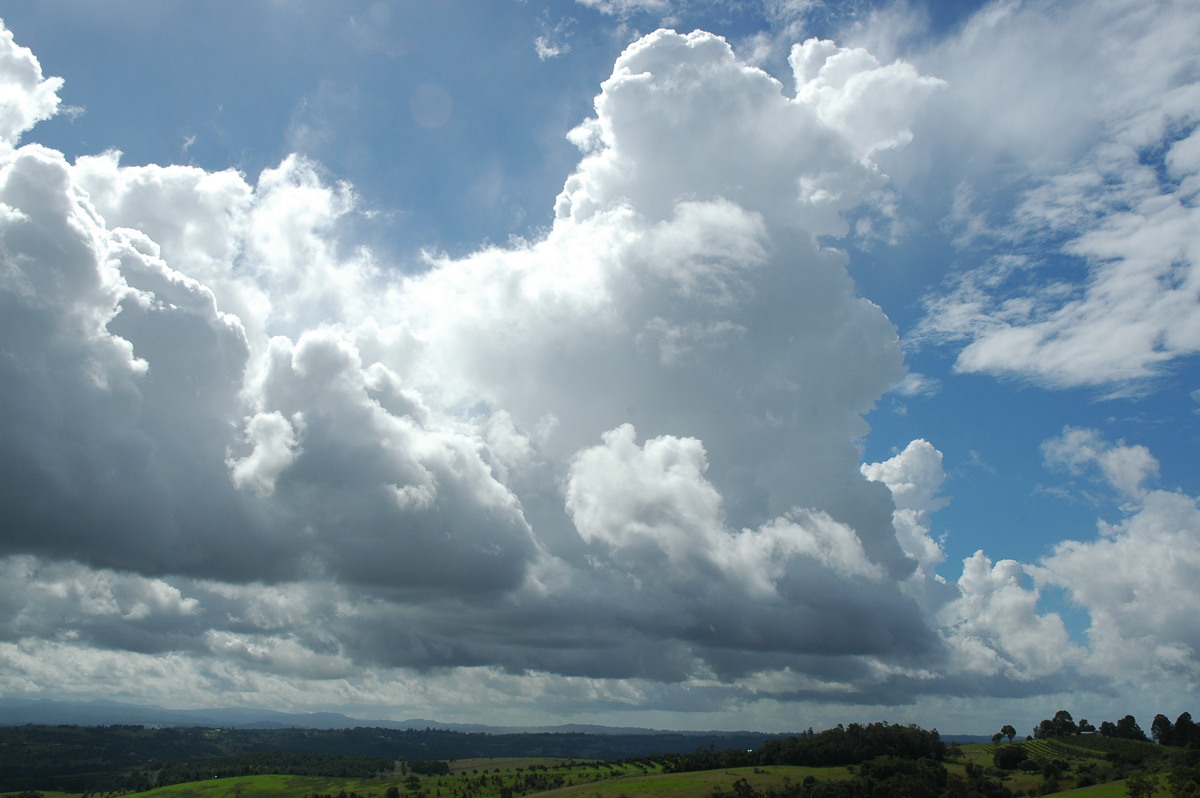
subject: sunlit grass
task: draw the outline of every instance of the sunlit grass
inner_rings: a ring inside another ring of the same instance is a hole
[[[653,795],[663,798],[692,798],[696,796],[708,796],[717,791],[729,793],[737,780],[744,779],[757,791],[762,792],[783,787],[787,782],[798,783],[810,776],[825,781],[841,780],[851,777],[849,771],[842,767],[767,766],[760,768],[748,767],[722,770],[626,777],[609,781],[561,789],[539,794],[539,798],[616,798],[622,795],[633,797]]]
[[[654,796],[658,798],[707,798],[714,793],[732,793],[734,784],[742,778],[759,794],[776,791],[812,778],[822,782],[852,778],[853,768],[782,766],[749,767],[667,774],[659,766],[643,762],[606,762],[552,758],[529,757],[464,759],[450,762],[450,775],[414,776],[397,771],[372,778],[352,778],[270,775],[229,777],[171,785],[136,794],[140,798],[297,798],[314,795],[341,797],[382,798],[394,786],[403,798],[611,798]],[[985,770],[989,778],[998,779],[1016,795],[1039,793],[1046,785],[1041,772],[1004,771],[994,768],[993,754],[1009,742],[958,746],[959,755],[946,760],[947,772],[966,778],[968,765]],[[1034,760],[1055,759],[1069,764],[1059,781],[1065,788],[1075,784],[1081,769],[1104,764],[1104,746],[1063,746],[1050,741],[1016,741]],[[1047,794],[1091,798],[1124,798],[1127,791],[1124,779]],[[78,798],[77,794],[45,792],[45,798]],[[553,785],[544,790],[536,785]]]

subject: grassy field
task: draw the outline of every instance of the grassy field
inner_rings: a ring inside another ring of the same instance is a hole
[[[383,776],[358,779],[269,775],[223,778],[167,786],[136,794],[140,798],[299,798],[316,794],[336,798],[383,798],[391,786],[398,789],[402,798],[637,798],[707,798],[715,792],[731,793],[736,781],[743,779],[760,793],[805,781],[809,776],[825,782],[852,777],[849,768],[775,766],[664,774],[659,767],[645,763],[616,763],[544,758],[451,760],[451,774],[438,776],[412,776],[399,771]],[[1146,749],[1124,745],[1125,741],[1083,741],[1073,738],[1070,744],[1058,741],[1016,741],[1036,763],[1057,762],[1066,765],[1057,782],[1064,788],[1073,788],[1081,775],[1091,774],[1100,784],[1050,794],[1084,798],[1122,798],[1126,795],[1125,780],[1105,781],[1116,775],[1105,755],[1146,753]],[[947,770],[966,778],[968,767],[982,769],[1018,795],[1035,794],[1046,786],[1042,772],[998,771],[992,759],[996,751],[1009,743],[961,745],[959,757],[946,760]],[[45,798],[80,798],[74,794],[45,793]]]
[[[1057,781],[1065,789],[1048,795],[1077,796],[1081,798],[1124,798],[1127,794],[1124,779],[1115,779],[1114,765],[1106,758],[1112,755],[1131,758],[1162,754],[1162,748],[1152,743],[1088,735],[1063,739],[1016,741],[1011,744],[1020,746],[1035,763],[1057,762],[1066,765]],[[992,758],[997,750],[1010,744],[1006,741],[999,743],[986,743],[961,746],[962,755],[958,760],[948,759],[945,763],[949,772],[965,775],[967,763],[987,769],[1015,794],[1027,794],[1042,787],[1045,779],[1040,771],[1028,773],[1019,770],[997,771]],[[1072,788],[1083,775],[1089,775],[1099,783],[1084,788]]]
[[[507,798],[555,789],[568,789],[584,783],[596,791],[614,780],[655,776],[659,770],[642,765],[606,763],[539,758],[516,758],[512,759],[468,759],[451,762],[451,775],[433,776],[404,775],[398,772],[385,776],[362,779],[266,775],[222,778],[166,786],[136,794],[141,798],[290,798],[314,794],[338,796],[355,794],[364,798],[382,798],[389,787],[397,787],[404,798]]]
[[[223,778],[170,786],[136,794],[137,798],[294,798],[315,794],[338,796],[342,793],[382,798],[389,786],[398,786],[403,798],[461,795],[466,781],[483,775],[484,771],[506,783],[521,778],[517,768],[565,765],[566,760],[522,759],[490,759],[486,760],[460,760],[457,773],[447,777],[422,778],[419,790],[408,790],[402,776],[360,780],[314,777],[278,776],[256,776]],[[658,798],[706,798],[716,791],[729,793],[737,779],[744,779],[758,791],[782,787],[786,781],[797,784],[810,775],[822,781],[848,778],[851,774],[844,768],[817,768],[778,766],[669,774],[656,773],[613,775],[608,769],[595,767],[595,763],[575,763],[569,772],[579,781],[573,785],[530,795],[526,798],[639,798],[643,796]],[[1071,789],[1049,795],[1079,798],[1126,798],[1124,779],[1080,789]],[[1016,793],[1041,783],[1040,774],[1031,778],[1021,774],[1006,779],[1005,784]],[[989,746],[978,746],[980,750],[971,752],[972,759],[990,758]],[[44,793],[45,798],[79,798],[67,793]],[[949,765],[951,772],[964,769],[964,765]],[[589,776],[600,776],[601,781],[585,782]]]
[[[1127,792],[1124,779],[1113,782],[1064,791],[1052,795],[1067,796],[1072,796],[1072,798],[1127,798]]]
[[[758,792],[781,787],[788,781],[798,783],[810,776],[823,780],[832,781],[848,778],[851,774],[843,767],[820,768],[791,766],[769,766],[761,768],[734,768],[726,770],[624,777],[601,783],[579,785],[539,794],[537,798],[610,798],[648,796],[659,798],[706,798],[715,791],[730,792],[734,783],[743,778]]]
[[[715,791],[729,792],[736,781],[743,779],[760,791],[802,781],[809,775],[825,781],[850,777],[847,769],[778,766],[669,774],[664,774],[657,768],[644,765],[573,761],[559,759],[523,758],[519,759],[471,759],[454,761],[451,775],[413,778],[399,773],[368,779],[268,775],[221,778],[166,786],[135,794],[139,798],[297,798],[308,795],[348,796],[355,794],[364,798],[383,798],[389,787],[398,787],[402,798],[502,798],[537,795],[543,798],[632,798],[652,795],[658,798],[705,798]],[[79,798],[73,794],[44,793],[45,798]],[[543,791],[534,788],[537,784],[559,785]]]
[[[521,781],[529,764],[509,767],[511,762],[525,762],[540,766],[543,760],[464,760],[460,765],[470,767],[450,776],[422,778],[418,790],[408,790],[402,776],[362,780],[285,776],[255,776],[224,778],[164,787],[138,794],[139,798],[279,798],[318,794],[338,795],[342,792],[381,798],[389,786],[399,786],[402,796],[422,795],[432,798],[462,795],[476,784],[487,768],[488,787],[495,786],[495,792],[473,793],[480,796],[499,795],[502,787]],[[658,798],[690,798],[709,795],[716,790],[729,792],[734,782],[743,778],[757,790],[783,786],[786,780],[798,782],[811,775],[824,781],[849,777],[846,768],[813,768],[780,766],[671,774],[639,771],[635,768],[613,769],[598,767],[593,763],[579,763],[563,773],[575,783],[547,791],[528,794],[546,798],[616,798],[654,795]]]
[[[968,763],[986,770],[995,769],[993,758],[995,751],[1002,745],[1007,745],[1007,743],[997,744],[982,743],[958,747],[962,754],[961,758],[955,759],[948,758],[944,763],[948,772],[966,778]],[[1028,774],[1018,771],[998,771],[993,776],[1014,792],[1026,792],[1029,788],[1040,784],[1042,780],[1041,774]]]
[[[269,775],[214,779],[167,786],[136,794],[140,796],[154,796],[158,798],[253,798],[257,796],[270,796],[277,798],[284,796],[301,796],[315,793],[322,794],[356,793],[361,796],[373,795],[377,798],[382,798],[388,786],[402,783],[397,779],[372,779],[362,780],[338,778]]]

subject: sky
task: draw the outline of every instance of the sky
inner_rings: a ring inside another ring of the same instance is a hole
[[[1031,727],[1060,708],[1092,721],[1194,711],[1200,676],[1200,211],[1200,7],[1193,2],[1002,0],[987,3],[656,0],[186,3],[175,0],[0,2],[0,696],[67,700],[99,698],[179,708],[234,706],[509,725],[584,723],[674,729],[798,730],[881,720],[976,734]]]

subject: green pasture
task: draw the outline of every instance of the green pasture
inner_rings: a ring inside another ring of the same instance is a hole
[[[403,775],[399,772],[373,778],[358,779],[273,775],[230,777],[165,786],[137,794],[140,798],[296,798],[314,793],[334,796],[356,794],[364,798],[382,798],[390,786],[398,787],[402,798],[497,798],[526,795],[551,789],[568,790],[584,784],[594,792],[611,781],[654,776],[659,769],[644,765],[543,758],[492,759],[464,759],[450,762],[452,774],[435,776]]]
[[[1125,780],[1119,780],[1113,782],[1082,788],[1068,790],[1052,795],[1059,796],[1070,796],[1074,798],[1127,798],[1128,794],[1126,789]]]
[[[1067,765],[1058,780],[1064,789],[1047,795],[1086,798],[1126,798],[1126,779],[1107,780],[1114,777],[1113,765],[1105,758],[1109,755],[1128,756],[1162,755],[1162,748],[1152,743],[1091,735],[1028,741],[1016,740],[1012,744],[1022,748],[1030,759],[1039,764],[1057,761]],[[1026,794],[1040,789],[1045,782],[1041,772],[1026,773],[1020,770],[1003,771],[995,768],[993,758],[996,750],[1011,744],[1006,741],[999,743],[985,743],[959,746],[962,755],[959,759],[948,758],[945,762],[948,771],[965,777],[967,762],[986,769],[990,777],[998,779],[1016,795]],[[1102,783],[1080,788],[1072,787],[1086,773]]]
[[[566,760],[524,759],[490,759],[486,760],[463,760],[457,763],[466,779],[457,775],[421,778],[419,790],[409,790],[400,775],[367,779],[285,776],[252,776],[223,778],[168,786],[137,794],[137,798],[295,798],[314,793],[333,796],[354,793],[364,797],[382,798],[389,786],[397,786],[403,798],[463,795],[472,771],[498,778],[508,784],[530,765],[553,767],[553,763],[564,765]],[[845,767],[826,768],[777,766],[668,774],[612,775],[609,768],[596,767],[597,763],[576,763],[570,770],[577,782],[571,786],[533,794],[526,798],[630,798],[650,796],[657,798],[706,798],[715,792],[730,793],[736,780],[744,779],[758,792],[783,787],[787,782],[798,783],[810,776],[822,781],[846,779],[851,775]],[[1125,780],[1050,794],[1082,798],[1126,798]],[[1041,783],[1041,775],[1010,774],[1003,783],[1016,793],[1022,793]],[[982,762],[985,752],[990,763],[990,751],[970,751],[969,756]],[[45,798],[79,798],[69,794],[45,793]],[[950,772],[965,770],[963,764],[949,763]],[[590,776],[598,777],[597,781],[585,781]]]
[[[802,781],[809,776],[822,780],[844,779],[850,775],[846,768],[825,768],[777,766],[668,774],[642,765],[533,758],[460,760],[452,763],[451,775],[420,777],[414,782],[398,773],[367,779],[273,775],[230,777],[166,786],[135,794],[138,798],[295,798],[315,794],[337,796],[355,794],[364,798],[383,798],[389,787],[396,786],[403,798],[500,798],[505,794],[560,798],[615,798],[653,795],[660,798],[705,798],[715,791],[730,792],[735,782],[743,778],[759,792]],[[551,778],[562,775],[564,786],[533,793],[523,788],[529,777]],[[45,798],[79,798],[68,794],[45,793]]]
[[[360,798],[383,798],[391,786],[397,788],[402,798],[629,798],[707,798],[714,793],[733,793],[735,783],[742,778],[759,794],[814,778],[823,782],[850,778],[852,769],[838,767],[767,766],[666,774],[657,766],[641,763],[603,762],[531,757],[452,760],[450,775],[416,776],[395,772],[372,778],[309,777],[277,775],[229,777],[167,786],[136,794],[137,798],[300,798],[314,794],[345,798],[355,793]],[[1091,798],[1125,798],[1125,780],[1102,781],[1115,775],[1105,756],[1114,753],[1146,753],[1120,742],[1073,739],[1069,742],[1054,740],[1014,741],[1038,764],[1053,760],[1067,765],[1058,780],[1064,790],[1048,794]],[[968,765],[983,769],[989,778],[998,779],[1016,795],[1039,794],[1046,784],[1041,771],[997,770],[992,759],[996,751],[1008,743],[957,746],[960,756],[946,759],[947,770],[967,779]],[[1085,772],[1103,783],[1071,790]],[[80,798],[76,795],[47,792],[44,798]]]
[[[731,792],[734,783],[743,778],[758,792],[784,786],[785,782],[799,783],[809,776],[828,781],[841,780],[851,776],[845,767],[822,768],[791,766],[769,766],[761,768],[750,767],[721,770],[625,777],[597,783],[579,785],[539,794],[537,798],[612,798],[644,796],[654,796],[658,798],[706,798],[714,792]]]
[[[397,779],[388,778],[364,779],[354,779],[274,775],[231,777],[192,782],[161,787],[134,795],[157,798],[255,798],[260,797],[281,798],[285,796],[297,798],[312,793],[333,794],[357,792],[361,797],[371,795],[382,798],[388,786],[402,783]]]

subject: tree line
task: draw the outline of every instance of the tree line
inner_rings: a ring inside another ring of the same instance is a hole
[[[1155,740],[1161,744],[1189,748],[1200,748],[1200,726],[1192,720],[1190,713],[1185,711],[1173,723],[1165,716],[1161,714],[1156,715],[1151,725],[1151,733]]]
[[[855,766],[849,778],[833,780],[819,780],[812,776],[796,782],[785,778],[782,785],[758,790],[745,779],[737,779],[729,791],[715,790],[709,798],[1012,798],[1012,791],[977,766],[968,764],[963,775],[948,772],[944,765],[927,758],[915,760],[882,755]]]
[[[1053,717],[1040,721],[1028,739],[1040,742],[1011,744],[1016,730],[1007,724],[993,738],[994,743],[1008,737],[1010,744],[996,749],[993,754],[994,766],[1003,771],[1042,772],[1042,792],[1057,792],[1060,780],[1069,769],[1076,788],[1125,778],[1126,793],[1133,798],[1150,798],[1162,789],[1175,798],[1195,798],[1200,795],[1200,730],[1188,712],[1184,712],[1173,722],[1163,714],[1156,715],[1151,725],[1151,735],[1158,746],[1151,742],[1132,714],[1095,726],[1085,719],[1076,722],[1067,710],[1059,710]],[[1066,757],[1078,749],[1097,751],[1097,760],[1073,764],[1046,751],[1056,751]],[[1050,749],[1038,748],[1047,744],[1059,747]]]
[[[145,773],[146,788],[233,776],[266,775],[320,776],[344,778],[367,778],[394,771],[394,760],[382,757],[359,757],[336,754],[270,752],[243,754],[184,763],[177,762],[165,763],[156,769]]]
[[[962,775],[949,772],[943,763],[950,751],[936,730],[926,730],[918,726],[880,723],[842,725],[817,733],[809,729],[805,733],[768,741],[756,750],[699,750],[691,755],[670,758],[663,768],[668,772],[782,765],[822,767],[844,766],[851,770],[850,777],[823,781],[811,776],[797,782],[786,778],[781,786],[758,790],[744,778],[736,780],[729,791],[715,791],[710,798],[928,798],[1012,798],[1012,792],[981,767],[967,762]]]
[[[663,767],[667,773],[769,765],[804,765],[817,767],[859,764],[878,757],[889,757],[906,760],[928,759],[938,763],[945,757],[946,747],[937,730],[927,731],[915,725],[904,725],[879,722],[867,724],[854,723],[815,733],[810,729],[801,735],[766,741],[759,749],[699,749],[691,754],[668,758]]]
[[[744,733],[720,734],[655,733],[639,734],[534,733],[488,734],[432,729],[399,729],[361,727],[349,729],[230,729],[203,727],[149,728],[138,725],[85,726],[55,725],[0,726],[0,793],[39,789],[78,793],[105,792],[132,788],[145,782],[145,772],[163,769],[166,763],[190,764],[247,754],[332,755],[400,760],[403,768],[427,775],[443,774],[446,759],[538,756],[613,761],[659,753],[685,753],[701,745],[746,748],[757,747],[773,735]]]
[[[1083,734],[1098,734],[1104,737],[1142,741],[1151,741],[1131,713],[1115,721],[1104,721],[1097,727],[1085,719],[1075,722],[1070,712],[1063,709],[1056,712],[1053,717],[1041,720],[1034,728],[1030,739],[1051,739]],[[1174,722],[1161,713],[1156,715],[1151,725],[1151,734],[1155,742],[1163,745],[1182,747],[1200,747],[1200,725],[1194,722],[1189,712],[1183,711]],[[1017,733],[1013,725],[1007,724],[991,737],[994,743],[1006,738],[1011,742]]]

